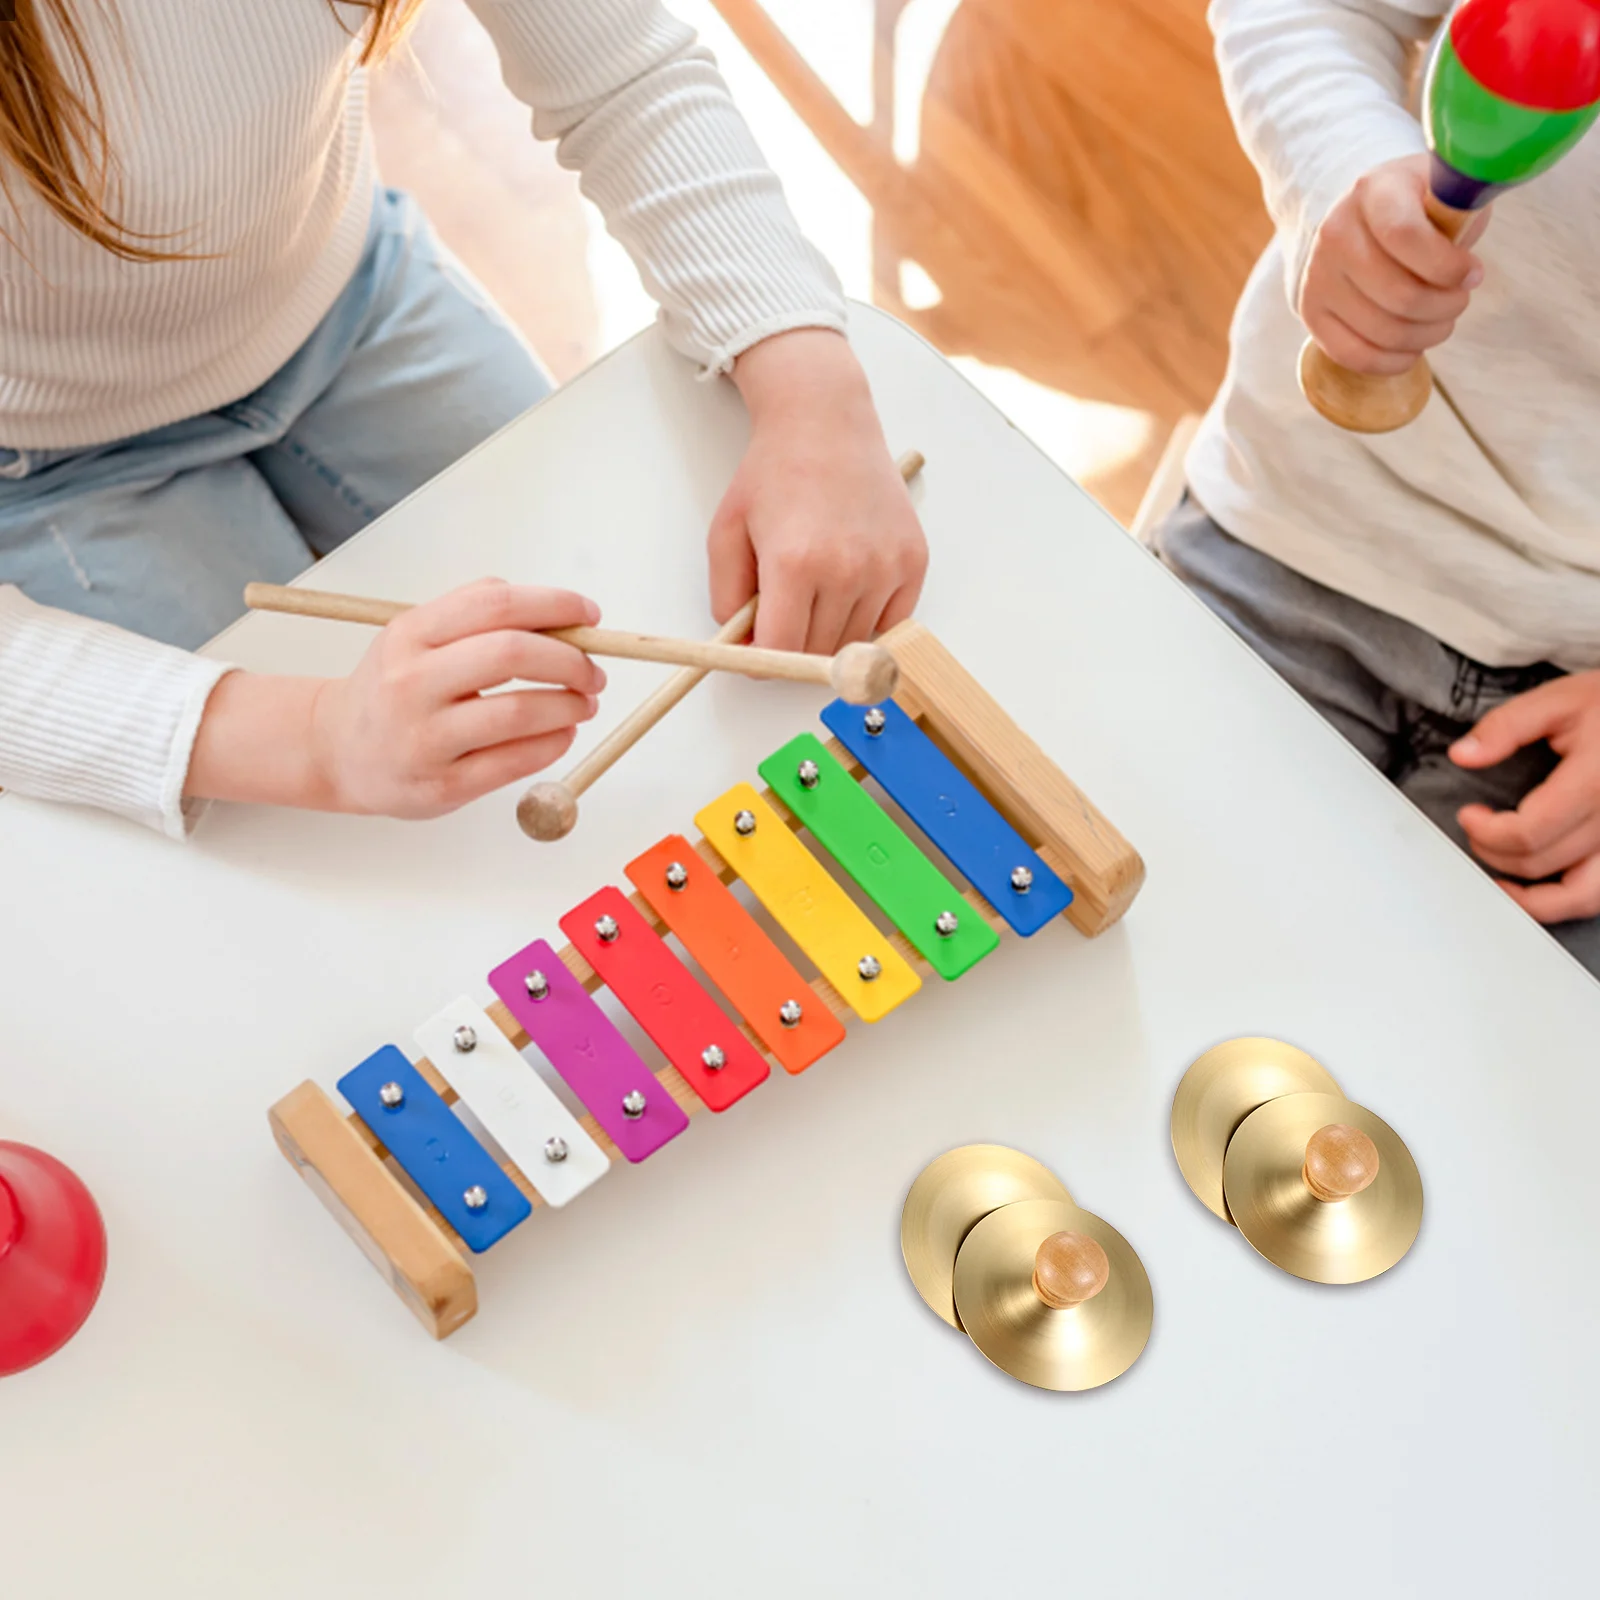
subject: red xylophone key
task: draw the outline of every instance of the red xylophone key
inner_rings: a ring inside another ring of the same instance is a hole
[[[559,919],[563,932],[711,1110],[723,1111],[769,1076],[768,1064],[737,1025],[670,951],[639,912],[615,887],[604,888]]]

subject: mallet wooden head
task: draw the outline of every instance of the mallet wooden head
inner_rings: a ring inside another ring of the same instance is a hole
[[[899,670],[893,655],[882,646],[868,643],[854,643],[844,647],[833,657],[830,670],[830,683],[836,694],[850,704],[869,705],[891,698],[898,684]]]
[[[532,839],[542,842],[552,842],[567,836],[575,826],[578,814],[577,798],[565,782],[558,781],[544,781],[531,786],[520,799],[517,808],[517,820],[523,832]]]

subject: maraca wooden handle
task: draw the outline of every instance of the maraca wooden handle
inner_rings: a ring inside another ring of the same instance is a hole
[[[1404,427],[1422,413],[1433,390],[1432,372],[1425,358],[1419,357],[1405,373],[1389,375],[1355,373],[1336,362],[1309,338],[1302,349],[1299,366],[1299,382],[1306,399],[1321,415],[1347,431],[1368,434],[1386,433]],[[1442,234],[1454,241],[1468,227],[1473,213],[1446,206],[1429,191],[1424,202],[1429,217]]]
[[[1473,219],[1474,212],[1454,208],[1439,200],[1430,190],[1425,196],[1424,204],[1427,215],[1437,229],[1453,242],[1459,239]]]

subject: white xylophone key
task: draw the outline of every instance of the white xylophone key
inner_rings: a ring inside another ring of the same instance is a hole
[[[608,1157],[482,1009],[467,997],[452,1003],[416,1029],[414,1037],[421,1050],[549,1206],[562,1207],[610,1170]]]

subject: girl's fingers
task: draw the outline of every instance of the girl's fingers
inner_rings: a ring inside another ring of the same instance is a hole
[[[1591,855],[1571,868],[1558,883],[1521,885],[1500,881],[1500,887],[1540,923],[1552,924],[1585,919],[1600,915],[1600,855]]]
[[[815,598],[813,585],[805,579],[783,579],[780,575],[769,578],[764,574],[761,591],[762,597],[757,613],[753,643],[760,647],[794,651],[803,651],[810,628],[811,615]]]
[[[442,756],[451,761],[497,746],[571,730],[595,716],[598,703],[593,697],[567,691],[532,689],[481,695],[448,708],[438,717]]]
[[[719,510],[708,533],[707,546],[712,614],[719,625],[726,623],[756,592],[757,563],[743,514]]]
[[[880,630],[880,622],[893,591],[876,591],[857,601],[846,623],[840,642],[841,646],[846,643],[871,641]]]
[[[877,632],[883,633],[910,617],[920,596],[923,580],[919,577],[915,582],[904,585],[890,599],[877,623]]]
[[[481,633],[449,643],[429,653],[423,667],[433,703],[443,704],[516,680],[567,687],[581,694],[596,694],[604,688],[607,678],[596,662],[573,646],[537,633],[502,631]]]
[[[462,758],[452,766],[450,778],[453,804],[460,806],[502,787],[546,769],[565,754],[573,742],[575,729],[566,728],[479,750]]]
[[[594,602],[573,592],[530,585],[515,585],[496,579],[485,579],[458,589],[418,606],[389,625],[398,637],[425,647],[436,647],[479,634],[511,630],[527,631],[595,624],[599,619],[599,609]]]
[[[830,585],[818,593],[812,607],[804,649],[812,654],[831,655],[845,642],[846,630],[855,609],[857,597],[853,593],[843,592]]]

